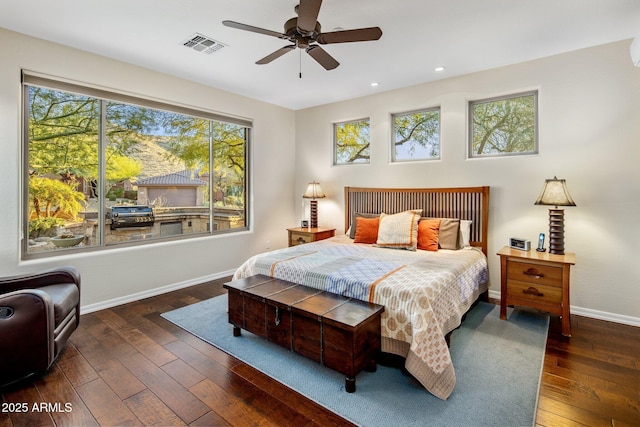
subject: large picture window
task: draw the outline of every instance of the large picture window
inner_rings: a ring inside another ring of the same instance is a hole
[[[369,118],[359,120],[337,123],[334,124],[334,164],[338,165],[364,163],[370,163],[370,127]]]
[[[392,115],[393,128],[392,147],[392,162],[440,159],[440,108],[432,108],[424,110],[395,114]]]
[[[537,91],[469,102],[470,129],[469,134],[469,151],[470,157],[481,157],[509,155],[534,154],[538,152],[537,119]]]
[[[184,108],[25,75],[24,82],[25,208],[25,235],[23,251],[26,255],[54,254],[126,244],[142,244],[169,238],[181,238],[248,229],[247,166],[250,122]]]

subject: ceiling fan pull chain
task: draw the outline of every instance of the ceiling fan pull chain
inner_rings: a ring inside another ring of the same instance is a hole
[[[301,65],[302,59],[301,61],[302,56],[301,54],[301,50],[299,50],[299,77],[301,80],[302,76]]]

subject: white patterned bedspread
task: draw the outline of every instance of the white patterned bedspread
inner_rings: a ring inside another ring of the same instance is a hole
[[[256,255],[247,260],[235,273],[233,280],[257,274],[262,274],[346,296],[376,303],[385,307],[382,319],[382,351],[406,357],[405,367],[429,392],[442,399],[448,398],[455,386],[455,373],[444,336],[460,325],[462,316],[481,293],[487,290],[488,275],[486,257],[479,249],[441,250],[434,252],[377,248],[371,245],[356,244],[344,235],[333,238]]]

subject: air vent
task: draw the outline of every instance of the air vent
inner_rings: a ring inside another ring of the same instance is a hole
[[[187,40],[183,42],[183,45],[187,47],[206,54],[211,54],[225,47],[225,45],[206,36],[197,33],[191,37]]]

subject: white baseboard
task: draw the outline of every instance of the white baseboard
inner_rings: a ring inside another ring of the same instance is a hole
[[[581,315],[581,316],[593,318],[632,326],[640,327],[640,318],[637,318],[629,316],[589,309],[573,306],[571,306],[571,314]]]
[[[500,300],[501,293],[497,291],[493,290],[488,290],[489,298],[496,299],[496,300]]]
[[[150,297],[185,288],[191,286],[233,275],[235,271],[235,269],[202,277],[141,292],[85,306],[81,306],[81,314],[85,314],[109,308]],[[640,318],[633,317],[574,306],[571,306],[571,313],[574,314],[606,321],[640,327]],[[500,300],[500,292],[493,290],[489,290],[489,298]]]
[[[220,279],[234,274],[235,269],[189,280],[182,282],[161,287],[152,289],[146,291],[128,295],[112,299],[98,303],[81,306],[81,315],[109,308],[150,297],[196,285],[209,281]]]
[[[572,305],[570,309],[571,313],[577,315],[617,323],[638,327],[640,327],[640,318],[613,313],[578,307]],[[489,294],[489,298],[500,299],[501,293],[490,289]]]

